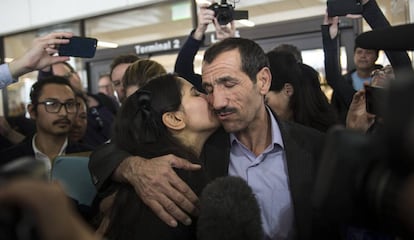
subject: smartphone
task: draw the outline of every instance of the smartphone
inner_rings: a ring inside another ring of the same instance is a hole
[[[378,87],[369,86],[365,86],[366,111],[369,113],[374,114],[378,116],[382,116],[383,111],[383,107],[385,96],[385,92],[384,88]]]
[[[95,38],[82,37],[76,36],[72,36],[74,37],[69,38],[69,43],[67,44],[63,44],[59,45],[58,50],[59,56],[68,56],[86,58],[93,58],[95,54],[97,46],[97,39]]]
[[[331,17],[340,16],[344,16],[348,14],[362,14],[363,10],[363,5],[361,1],[362,0],[328,0],[327,3],[327,8],[328,16]]]

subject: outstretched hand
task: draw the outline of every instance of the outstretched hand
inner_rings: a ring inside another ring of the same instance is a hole
[[[69,38],[73,36],[73,34],[68,32],[56,32],[37,38],[33,40],[32,45],[28,51],[22,56],[9,63],[10,72],[15,79],[24,74],[35,70],[39,70],[58,62],[61,62],[69,60],[69,57],[65,56],[54,56],[52,55],[58,52],[57,47],[61,44],[67,44],[70,40],[61,38]]]
[[[148,160],[140,157],[130,157],[123,161],[116,171],[116,175],[131,184],[144,203],[153,210],[158,217],[167,224],[173,227],[177,226],[177,220],[186,225],[191,225],[191,219],[188,214],[198,214],[198,198],[186,183],[177,176],[173,168],[178,168],[186,170],[199,170],[202,166],[194,164],[170,154]]]

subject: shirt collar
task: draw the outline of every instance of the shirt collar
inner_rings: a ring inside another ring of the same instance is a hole
[[[35,141],[37,134],[35,134],[32,139],[32,146],[35,156],[36,159],[44,159],[42,160],[48,159],[50,163],[52,160],[47,157],[47,155],[40,151],[37,147],[35,143]],[[62,146],[59,152],[58,156],[65,154],[65,151],[68,144],[68,138],[66,138],[65,141]]]

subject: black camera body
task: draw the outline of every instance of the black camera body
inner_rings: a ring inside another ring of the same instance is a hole
[[[248,19],[248,11],[235,11],[233,5],[229,4],[225,1],[223,1],[219,4],[220,3],[214,3],[212,4],[207,8],[212,10],[215,12],[215,16],[217,20],[220,25],[226,25],[232,21],[234,20],[247,19]]]

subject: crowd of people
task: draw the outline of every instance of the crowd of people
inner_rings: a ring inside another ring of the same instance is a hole
[[[62,188],[46,179],[39,180],[29,176],[24,179],[8,180],[0,189],[0,206],[17,206],[31,211],[36,219],[37,234],[43,239],[78,239],[82,240],[103,239],[228,239],[265,240],[294,239],[396,239],[399,233],[392,229],[373,229],[369,226],[355,226],[350,223],[328,222],[313,204],[313,191],[329,130],[340,126],[374,136],[380,133],[386,119],[367,110],[365,90],[368,86],[387,88],[398,75],[400,69],[411,69],[411,62],[406,52],[385,51],[391,65],[383,67],[375,64],[378,54],[378,49],[365,49],[355,45],[354,60],[356,69],[343,76],[339,62],[338,17],[325,17],[321,27],[327,81],[334,91],[331,102],[320,88],[320,78],[317,70],[302,62],[300,50],[288,43],[278,46],[266,53],[255,41],[236,36],[235,21],[223,26],[218,23],[213,10],[209,9],[207,4],[200,4],[197,24],[178,53],[173,73],[168,73],[161,63],[148,59],[142,59],[134,54],[115,56],[108,73],[99,77],[99,93],[95,94],[86,91],[76,70],[68,63],[69,57],[56,56],[58,45],[68,43],[73,34],[65,32],[52,33],[33,40],[33,46],[22,56],[7,64],[0,65],[0,89],[16,82],[19,76],[31,71],[39,71],[37,82],[31,87],[30,98],[31,102],[27,107],[33,125],[31,131],[23,132],[13,129],[4,117],[0,117],[0,134],[9,145],[0,149],[0,180],[7,169],[16,169],[16,160],[28,157],[44,163],[46,172],[51,172],[55,157],[75,153],[88,153],[90,177],[98,192],[86,215],[75,199],[71,199]],[[375,0],[363,0],[363,17],[374,30],[391,27]],[[218,41],[207,48],[204,54],[201,75],[194,72],[194,59],[203,42],[209,24],[214,24]],[[406,204],[411,199],[407,182],[402,203]]]

